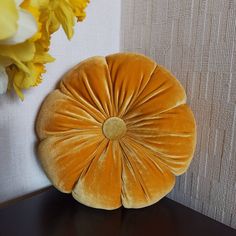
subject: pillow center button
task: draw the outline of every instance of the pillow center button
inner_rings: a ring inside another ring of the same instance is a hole
[[[118,117],[111,117],[104,121],[102,128],[104,136],[107,138],[111,140],[116,140],[122,138],[125,134],[127,129],[126,126],[125,122],[120,118]]]

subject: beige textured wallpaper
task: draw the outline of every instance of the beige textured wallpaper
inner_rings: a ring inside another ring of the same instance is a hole
[[[194,111],[198,126],[198,143],[194,159],[187,173],[178,178],[174,189],[168,196],[181,203],[236,229],[236,98],[236,0],[122,0],[121,50],[143,53],[155,59],[157,63],[166,66],[181,82],[187,91],[188,102]]]

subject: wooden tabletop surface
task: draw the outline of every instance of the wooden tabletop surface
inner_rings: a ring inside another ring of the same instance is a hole
[[[94,209],[84,206],[75,201],[70,195],[61,193],[52,187],[43,192],[32,197],[20,201],[11,205],[0,208],[0,236],[79,236],[170,236],[225,236],[236,236],[236,230],[228,227],[188,208],[167,198],[163,199],[154,205],[143,209],[127,209],[121,208],[116,210],[110,211]]]

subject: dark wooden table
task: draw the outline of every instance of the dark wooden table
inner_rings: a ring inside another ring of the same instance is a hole
[[[130,210],[122,208],[113,211],[109,211],[94,209],[84,206],[75,201],[70,195],[63,194],[52,188],[41,193],[29,198],[7,206],[0,208],[0,236],[40,236],[44,235],[49,236],[116,236],[169,236],[223,236],[236,236],[236,230],[228,227],[167,198],[163,199],[155,205],[145,208],[136,210],[134,209]]]

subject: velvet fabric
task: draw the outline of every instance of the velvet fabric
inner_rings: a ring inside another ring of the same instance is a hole
[[[38,149],[39,158],[47,175],[57,189],[66,193],[71,193],[76,200],[88,206],[105,209],[116,209],[122,205],[127,208],[140,208],[153,204],[170,192],[175,183],[175,176],[182,174],[187,170],[192,159],[196,142],[196,126],[193,114],[186,103],[186,95],[184,89],[176,78],[162,66],[158,65],[152,60],[142,55],[127,53],[122,53],[103,57],[93,57],[80,63],[64,76],[58,88],[47,96],[39,112],[36,124],[37,133],[40,141]]]

